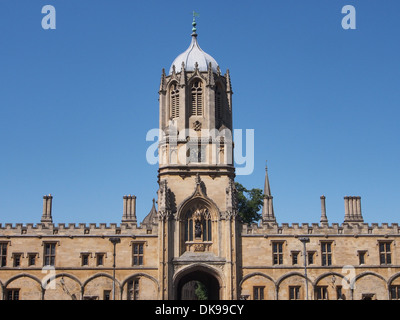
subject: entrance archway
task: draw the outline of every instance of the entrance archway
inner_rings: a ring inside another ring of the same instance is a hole
[[[198,299],[199,292],[197,291],[197,295],[193,292],[196,290],[200,290],[204,299],[211,300],[219,300],[221,297],[220,290],[221,292],[221,285],[218,277],[204,267],[196,266],[178,276],[175,282],[175,297],[177,300],[190,299]]]

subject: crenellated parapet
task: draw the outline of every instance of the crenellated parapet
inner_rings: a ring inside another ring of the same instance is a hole
[[[64,223],[54,224],[52,217],[52,205],[53,197],[51,194],[43,196],[43,211],[40,223],[8,223],[0,224],[0,236],[16,236],[20,235],[33,236],[48,236],[52,235],[57,236],[92,236],[123,235],[130,235],[135,234],[139,235],[146,234],[157,234],[157,225],[153,223],[138,226],[136,216],[136,196],[133,195],[123,196],[123,212],[121,224],[113,223],[88,223]],[[156,210],[154,206],[154,199],[152,211]]]
[[[250,225],[244,224],[243,223],[241,232],[243,236],[250,235],[262,235],[266,236],[271,235],[318,235],[322,236],[331,235],[348,235],[356,237],[360,235],[378,235],[382,236],[389,235],[400,235],[400,228],[397,222],[391,224],[385,223],[380,224],[376,223],[369,224],[367,223],[360,223],[356,224],[344,223],[341,224],[337,223],[327,224],[329,223],[293,223],[291,224],[287,223],[277,224],[279,223],[265,224],[259,224],[254,223]]]
[[[147,228],[130,223],[123,223],[119,224],[115,223],[98,223],[100,224],[92,223],[87,224],[85,223],[61,223],[57,224],[49,223],[36,223],[38,224],[30,223],[25,224],[19,223],[14,224],[8,223],[0,224],[0,237],[9,236],[89,236],[101,236],[124,235],[132,236],[137,235],[153,234],[153,232]],[[156,230],[154,233],[157,234]]]

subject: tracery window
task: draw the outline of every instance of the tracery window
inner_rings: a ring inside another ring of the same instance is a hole
[[[191,106],[190,115],[193,116],[202,116],[203,114],[203,96],[202,81],[200,80],[196,80],[192,82],[191,87]]]

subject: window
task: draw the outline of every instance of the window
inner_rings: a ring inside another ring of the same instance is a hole
[[[391,286],[390,287],[390,299],[395,300],[399,300],[400,298],[400,285],[393,285]]]
[[[200,80],[196,80],[192,82],[191,89],[191,105],[190,116],[202,116],[203,114],[202,87],[202,81]]]
[[[315,293],[316,295],[316,300],[328,300],[328,293],[327,286],[317,286],[316,289]]]
[[[103,293],[103,300],[112,300],[110,299],[111,297],[111,290],[104,290]]]
[[[104,264],[104,258],[105,254],[103,253],[96,253],[96,265],[99,266],[103,266]]]
[[[13,267],[20,267],[21,265],[21,260],[22,254],[20,253],[14,253],[13,256]]]
[[[55,251],[56,243],[45,243],[44,246],[44,265],[47,266],[54,266],[55,264]]]
[[[0,243],[0,267],[5,267],[7,263],[7,244],[9,243]]]
[[[364,293],[366,294],[362,294],[362,296],[361,300],[375,300],[375,294],[373,293]]]
[[[217,85],[215,95],[215,108],[216,118],[217,122],[220,122],[222,118],[222,91],[220,85]]]
[[[291,255],[292,255],[292,265],[298,265],[299,262],[298,261],[299,252],[295,251],[293,251]]]
[[[28,266],[35,266],[36,264],[36,258],[37,254],[35,253],[28,253]]]
[[[187,219],[185,225],[185,241],[193,241],[193,219]]]
[[[283,242],[274,242],[272,243],[273,249],[273,263],[274,265],[278,265],[283,264]]]
[[[85,253],[81,255],[81,265],[84,266],[88,266],[89,264],[89,258],[90,254],[89,253]]]
[[[300,286],[289,286],[289,299],[292,300],[299,300],[300,298]]]
[[[360,251],[358,252],[359,260],[359,264],[362,265],[366,263],[365,261],[366,253],[368,252],[364,251]]]
[[[315,251],[311,251],[307,252],[307,255],[308,265],[310,265],[314,264],[314,261]]]
[[[19,293],[20,289],[7,289],[6,294],[7,300],[19,300]]]
[[[256,286],[254,287],[253,288],[253,300],[264,300],[264,287]]]
[[[142,243],[133,243],[133,265],[136,266],[143,265],[143,254],[144,244]]]
[[[344,298],[342,291],[342,286],[336,286],[336,292],[337,300],[343,300]]]
[[[212,240],[211,233],[211,219],[204,219],[203,222],[203,241],[210,241]]]
[[[137,300],[139,299],[139,281],[137,278],[134,282],[134,299]]]
[[[173,83],[171,86],[170,97],[170,116],[172,119],[180,117],[179,116],[179,89],[177,83]]]
[[[382,265],[392,264],[391,263],[391,242],[380,242],[379,245],[380,263]]]
[[[139,300],[139,288],[140,290],[139,283],[139,279],[135,279],[128,282],[128,300]]]
[[[330,266],[332,263],[332,242],[322,242],[321,245],[321,260],[322,266]]]

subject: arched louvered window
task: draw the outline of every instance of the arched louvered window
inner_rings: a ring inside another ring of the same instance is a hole
[[[175,83],[171,85],[170,94],[170,115],[172,119],[180,117],[179,116],[179,91],[177,83]]]
[[[191,106],[190,115],[193,116],[202,116],[203,114],[203,96],[202,81],[200,80],[196,80],[192,82],[191,89]]]
[[[220,86],[221,85],[217,85],[215,95],[215,113],[216,119],[217,121],[221,121],[222,117],[222,90]]]

